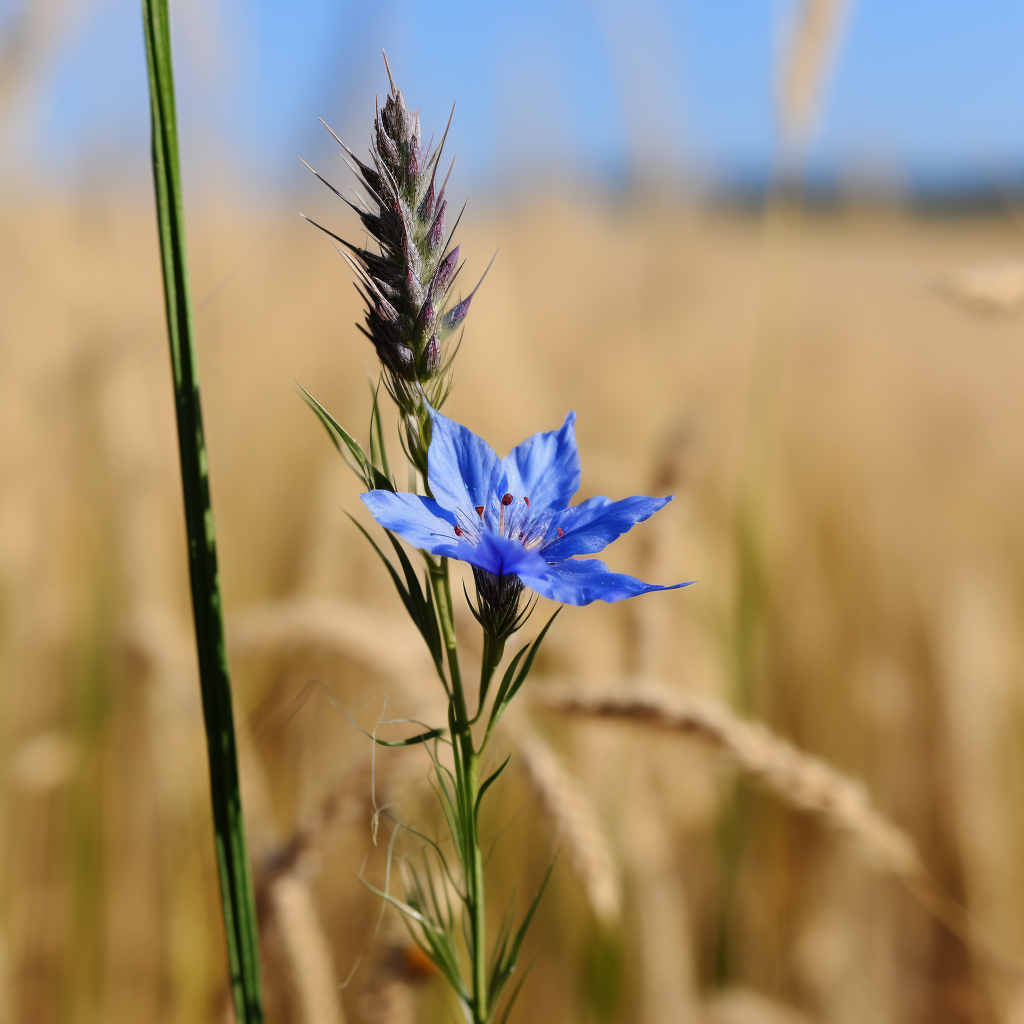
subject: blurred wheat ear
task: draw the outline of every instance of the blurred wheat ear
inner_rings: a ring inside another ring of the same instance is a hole
[[[799,751],[760,725],[736,717],[724,704],[681,690],[636,679],[627,683],[594,688],[572,684],[551,685],[534,698],[539,706],[579,715],[637,722],[690,735],[725,754],[741,769],[793,807],[821,818],[852,837],[863,851],[878,866],[902,878],[914,878],[922,872],[921,862],[911,839],[876,811],[863,787],[819,760]]]
[[[570,714],[638,723],[689,735],[726,755],[736,766],[790,806],[818,818],[850,837],[872,865],[900,879],[922,907],[962,940],[976,954],[1016,983],[1024,976],[1024,962],[1004,940],[985,927],[938,885],[926,868],[910,836],[879,813],[862,786],[825,763],[797,749],[759,724],[739,718],[724,704],[686,691],[643,680],[634,679],[590,687],[578,681],[551,684],[534,697],[535,706]]]
[[[252,880],[243,822],[229,674],[227,664],[198,377],[196,372],[192,313],[188,279],[176,127],[176,115],[167,0],[142,0],[152,120],[152,158],[172,370],[189,555],[189,566],[203,708],[207,739],[215,838],[236,1019],[241,1024],[258,1024],[263,1020],[256,916]]]

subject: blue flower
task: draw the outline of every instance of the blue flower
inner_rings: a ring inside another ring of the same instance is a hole
[[[574,431],[575,413],[569,413],[561,430],[535,434],[500,460],[490,445],[463,426],[435,411],[432,415],[432,434],[428,455],[430,497],[378,489],[360,495],[378,523],[402,536],[411,545],[438,555],[462,560],[497,577],[514,575],[540,595],[562,603],[585,605],[595,600],[616,601],[653,591],[672,589],[687,585],[658,586],[611,570],[601,560],[572,557],[597,553],[635,524],[644,521],[672,499],[636,496],[617,501],[598,496],[571,507],[569,503],[579,487],[581,469]]]

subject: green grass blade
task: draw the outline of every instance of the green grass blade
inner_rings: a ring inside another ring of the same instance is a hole
[[[258,1024],[263,1021],[256,914],[250,866],[244,831],[229,678],[225,647],[215,541],[197,372],[185,242],[167,0],[142,0],[152,120],[152,160],[172,367],[189,555],[189,565],[203,709],[207,740],[216,849],[227,941],[231,985],[238,1024]]]

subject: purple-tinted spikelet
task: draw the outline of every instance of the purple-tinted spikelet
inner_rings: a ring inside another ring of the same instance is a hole
[[[442,405],[451,387],[449,370],[454,352],[446,355],[445,344],[467,315],[473,295],[448,308],[451,289],[458,275],[458,245],[446,252],[444,221],[447,204],[444,183],[436,190],[437,173],[447,131],[435,149],[422,145],[419,115],[409,110],[388,69],[391,91],[376,115],[368,165],[345,147],[355,171],[377,211],[342,198],[355,210],[379,251],[359,247],[334,236],[344,246],[358,279],[356,285],[366,304],[365,325],[359,327],[373,344],[384,369],[386,386],[406,417],[427,426],[424,400],[435,409]]]

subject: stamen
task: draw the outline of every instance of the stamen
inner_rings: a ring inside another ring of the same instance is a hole
[[[481,505],[477,505],[479,506],[475,506],[475,510],[482,519],[485,510],[485,506]]]
[[[528,496],[524,496],[524,501],[528,508],[529,506],[530,508],[530,500]]]
[[[513,503],[514,497],[509,493],[505,493],[501,500],[503,506],[507,506]],[[526,504],[529,504],[528,499]]]
[[[557,536],[560,538],[564,536],[564,531],[561,527],[557,527]]]
[[[464,532],[462,528],[458,525],[454,525],[454,531],[456,535],[461,537]]]

